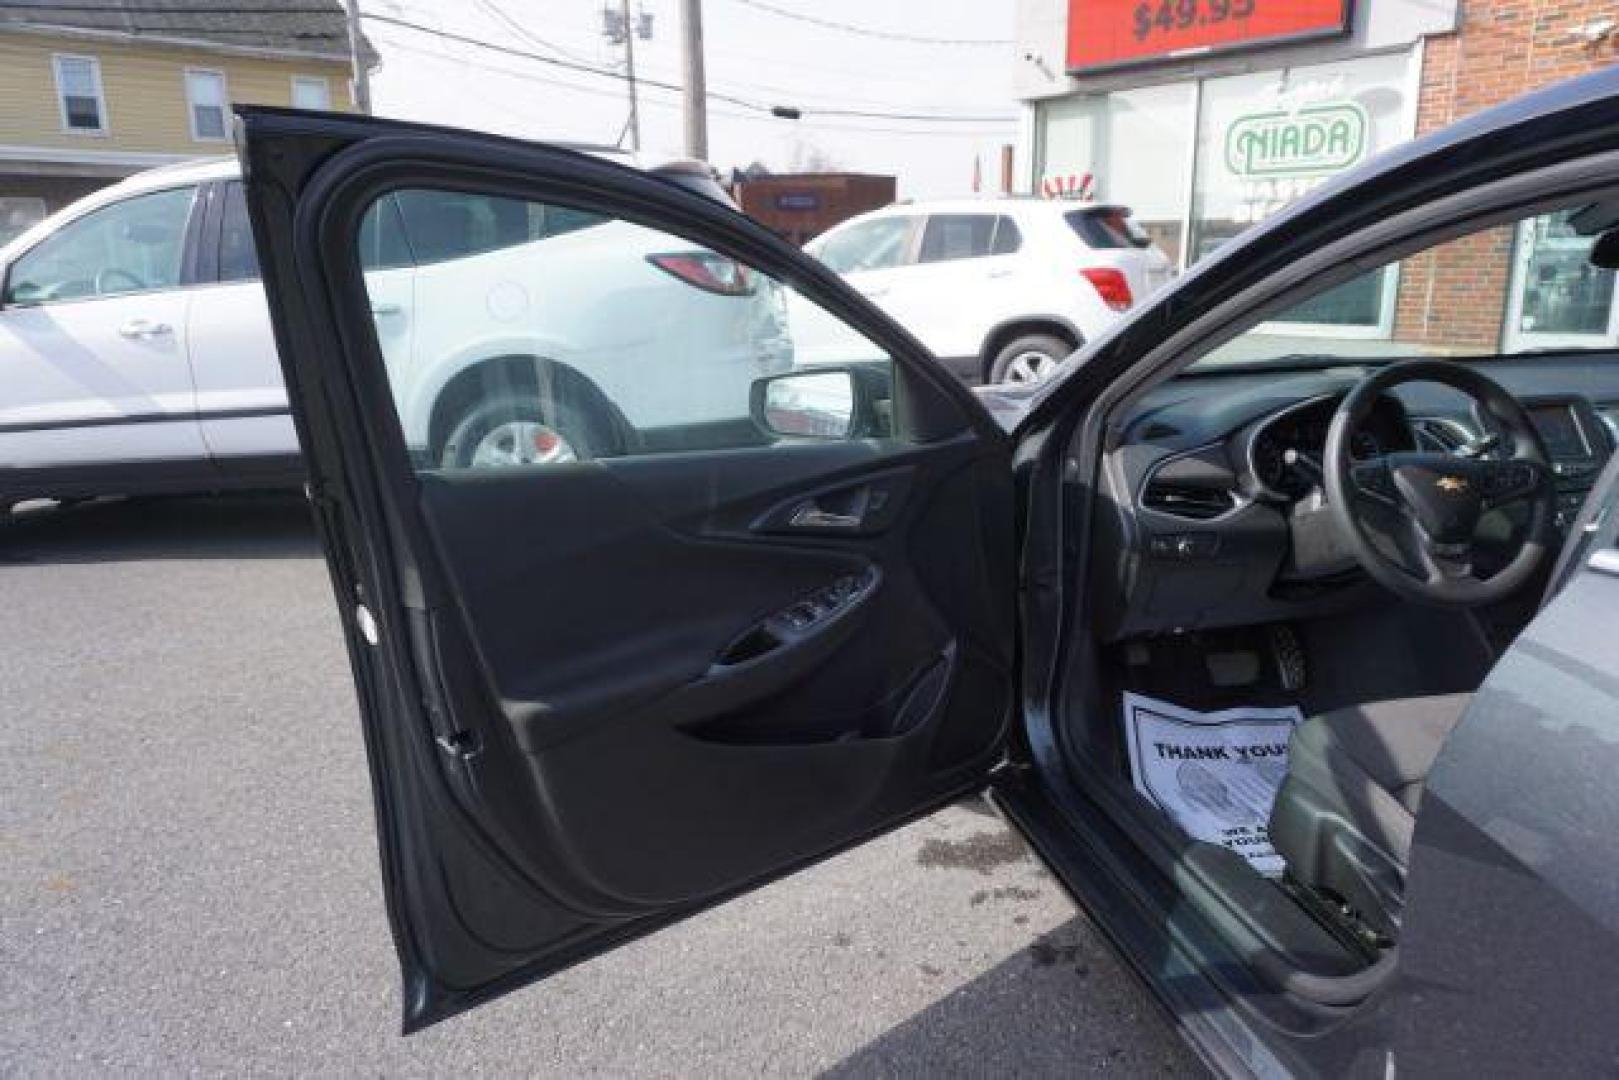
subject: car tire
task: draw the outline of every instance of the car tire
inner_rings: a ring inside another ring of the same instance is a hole
[[[990,381],[994,383],[1023,383],[1039,381],[1046,377],[1067,357],[1074,351],[1074,346],[1054,335],[1030,334],[1013,339],[998,352],[991,366]]]
[[[509,395],[474,403],[450,428],[450,433],[434,457],[445,468],[482,468],[509,465],[586,461],[609,454],[611,444],[604,425],[595,421],[586,410],[574,404],[544,399],[533,395]]]

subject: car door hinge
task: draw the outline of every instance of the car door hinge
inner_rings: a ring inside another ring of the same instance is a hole
[[[430,698],[425,698],[422,703],[436,744],[441,750],[463,761],[470,760],[481,752],[481,742],[475,732],[458,727],[453,720],[439,704]]]

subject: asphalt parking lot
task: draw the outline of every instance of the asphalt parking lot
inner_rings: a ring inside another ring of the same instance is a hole
[[[1199,1074],[1154,1004],[1120,968],[1070,901],[984,805],[964,803],[821,866],[407,1040],[399,1038],[396,967],[381,905],[363,750],[328,584],[299,499],[274,496],[99,503],[0,522],[0,897],[0,1071],[15,1075],[105,1073],[479,1073],[661,1075]]]

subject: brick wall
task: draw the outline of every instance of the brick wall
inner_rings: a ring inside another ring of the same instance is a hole
[[[1613,5],[1577,0],[1462,0],[1459,32],[1428,39],[1425,49],[1416,123],[1417,134],[1423,134],[1542,86],[1619,62],[1619,33],[1594,44],[1578,31],[1605,16],[1619,18]],[[1506,228],[1460,239],[1403,263],[1395,316],[1395,339],[1474,351],[1498,349],[1510,280],[1512,229]]]

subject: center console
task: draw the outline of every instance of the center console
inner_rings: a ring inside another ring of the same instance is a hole
[[[1612,435],[1588,399],[1575,395],[1529,397],[1523,403],[1532,423],[1541,437],[1556,479],[1556,528],[1562,533],[1578,514],[1593,484],[1614,450]]]

